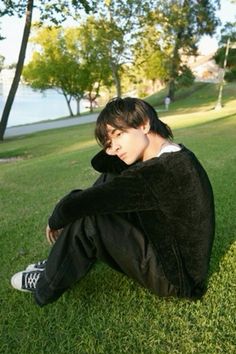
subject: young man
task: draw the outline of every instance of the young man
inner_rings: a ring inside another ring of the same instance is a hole
[[[14,275],[11,280],[12,286],[19,290],[33,291],[37,304],[43,306],[58,299],[64,292],[87,273],[96,260],[102,260],[115,269],[125,274],[156,294],[164,297],[169,296],[193,298],[201,298],[205,292],[208,269],[214,234],[214,205],[212,189],[207,174],[193,153],[183,146],[173,143],[171,129],[159,119],[154,109],[147,102],[134,98],[117,98],[108,103],[97,119],[95,135],[99,143],[104,148],[92,160],[92,166],[102,174],[92,187],[84,190],[74,190],[59,201],[50,217],[46,233],[49,241],[54,243],[47,261],[29,266],[25,270]]]

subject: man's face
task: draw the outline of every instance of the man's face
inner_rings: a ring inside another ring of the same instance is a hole
[[[109,139],[108,143],[108,147],[106,149],[106,153],[110,155],[116,155],[124,162],[129,165],[139,160],[145,160],[145,152],[148,146],[149,142],[147,135],[147,133],[149,130],[145,124],[137,128],[129,128],[124,131],[120,130],[109,125],[107,125]]]

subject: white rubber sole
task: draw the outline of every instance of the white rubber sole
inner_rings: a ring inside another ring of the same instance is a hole
[[[14,274],[11,279],[11,283],[12,287],[16,289],[17,290],[24,292],[31,292],[31,291],[26,289],[22,289],[22,273],[24,272],[19,272],[15,274]]]

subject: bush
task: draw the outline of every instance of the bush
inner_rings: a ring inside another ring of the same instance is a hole
[[[177,86],[180,87],[188,87],[192,85],[194,83],[195,77],[192,72],[190,68],[185,65],[181,68],[181,71],[177,79]]]
[[[231,82],[236,81],[236,68],[235,68],[231,70],[226,72],[225,77],[224,77],[227,82]]]

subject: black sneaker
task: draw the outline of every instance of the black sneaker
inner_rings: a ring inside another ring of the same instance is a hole
[[[22,291],[30,292],[34,292],[36,288],[36,285],[39,279],[41,274],[42,274],[42,270],[33,270],[31,271],[24,271],[16,273],[11,279],[11,285],[16,289]]]
[[[26,269],[26,271],[37,270],[44,270],[46,266],[47,260],[47,259],[40,261],[36,263],[28,265]]]

